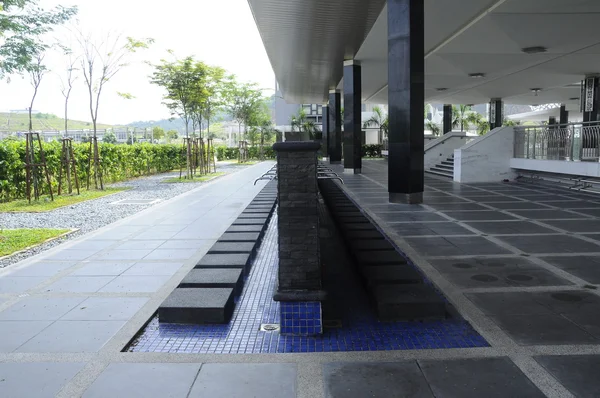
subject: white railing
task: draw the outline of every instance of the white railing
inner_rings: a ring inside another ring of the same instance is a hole
[[[563,125],[519,126],[515,127],[514,152],[514,158],[545,160],[580,161],[600,161],[600,125],[597,121],[592,123],[578,123]]]

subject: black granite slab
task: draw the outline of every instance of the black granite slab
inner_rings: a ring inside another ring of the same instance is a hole
[[[221,324],[228,323],[231,318],[234,307],[234,289],[230,288],[176,288],[160,306],[158,311],[159,321],[165,323],[196,324]]]

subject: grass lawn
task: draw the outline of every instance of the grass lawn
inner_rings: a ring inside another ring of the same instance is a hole
[[[6,256],[29,247],[42,243],[51,238],[53,238],[71,231],[68,229],[11,229],[1,230],[0,228],[0,257]]]
[[[162,182],[167,183],[197,183],[206,182],[211,180],[217,177],[221,176],[225,174],[224,172],[218,172],[216,173],[212,173],[208,175],[201,176],[197,176],[192,179],[187,179],[184,177],[181,178],[177,177],[168,178],[163,180]]]
[[[39,201],[32,201],[30,205],[26,199],[22,200],[13,201],[5,203],[0,203],[0,212],[46,212],[54,209],[79,203],[85,201],[99,198],[126,190],[130,188],[106,188],[102,191],[98,190],[81,190],[81,195],[69,195],[65,194],[58,196],[55,194],[53,202],[48,195],[42,196]]]

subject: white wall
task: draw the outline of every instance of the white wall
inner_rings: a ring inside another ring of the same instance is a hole
[[[510,160],[510,164],[513,169],[517,169],[535,171],[579,176],[600,177],[600,163],[596,162],[574,162],[570,161],[548,160],[520,159],[514,158]]]
[[[501,181],[505,179],[514,179],[517,175],[511,168],[511,159],[513,158],[514,146],[514,128],[509,126],[505,126],[496,129],[483,136],[477,138],[459,149],[455,150],[454,167],[454,181],[464,183],[489,182],[494,182]]]
[[[453,154],[455,149],[462,147],[466,144],[467,137],[466,133],[456,132],[452,132],[427,142],[427,140],[425,146],[424,165],[426,170],[449,158]]]

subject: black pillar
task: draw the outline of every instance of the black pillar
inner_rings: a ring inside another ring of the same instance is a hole
[[[583,122],[600,122],[600,77],[594,76],[589,76],[583,82],[582,96],[581,100],[582,102]]]
[[[549,119],[548,124],[551,125],[555,125],[557,124],[556,119],[556,117],[552,116],[550,116]]]
[[[322,133],[321,152],[324,157],[328,157],[329,143],[329,116],[328,104],[324,104],[322,107]]]
[[[389,129],[388,188],[390,202],[417,204],[423,202],[424,180],[424,136],[423,125],[424,103],[424,5],[422,0],[387,0],[388,9],[388,83]]]
[[[328,143],[329,147],[328,151],[330,162],[330,164],[340,164],[342,157],[342,150],[341,105],[341,95],[339,91],[335,90],[331,90],[329,94],[328,119],[328,138],[329,136]]]
[[[343,147],[344,167],[345,171],[357,174],[361,173],[362,166],[361,155],[361,136],[362,132],[361,117],[361,69],[360,64],[355,61],[345,61],[343,70],[344,78],[344,118]]]
[[[504,102],[500,99],[492,99],[489,104],[490,108],[489,119],[490,126],[490,130],[503,126],[504,114]]]
[[[452,129],[452,105],[450,104],[445,104],[443,107],[443,134],[451,133]]]
[[[566,107],[565,105],[561,105],[560,110],[560,114],[559,121],[560,125],[564,125],[568,124],[569,113],[566,109]]]

